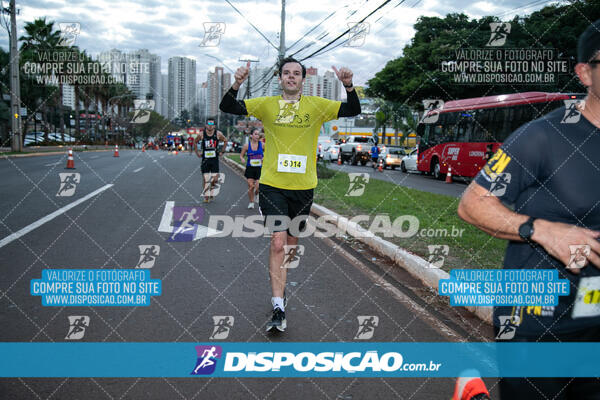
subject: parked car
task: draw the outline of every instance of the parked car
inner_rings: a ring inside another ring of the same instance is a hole
[[[358,161],[364,166],[369,161],[371,161],[369,152],[374,143],[373,137],[363,136],[352,136],[343,144],[340,147],[342,162],[349,161],[353,165],[357,165]]]
[[[385,169],[389,166],[392,170],[401,165],[402,159],[406,154],[405,150],[401,147],[397,147],[385,146],[380,149],[378,161],[382,160],[383,168]]]
[[[340,145],[333,144],[325,151],[323,155],[323,159],[327,161],[336,162],[338,158]]]
[[[24,140],[24,145],[26,146],[31,145],[35,145],[40,144],[44,142],[44,132],[30,132],[25,135]]]
[[[317,158],[320,159],[324,159],[324,155],[327,150],[335,143],[330,137],[326,136],[320,136],[318,139],[317,154]]]
[[[49,140],[59,142],[63,142],[63,134],[59,132],[52,132],[54,133],[49,133],[48,136]],[[65,133],[64,136],[64,143],[66,143],[75,142],[75,138]]]
[[[402,172],[406,172],[410,171],[413,172],[417,172],[417,149],[413,149],[407,155],[402,158],[401,167]]]

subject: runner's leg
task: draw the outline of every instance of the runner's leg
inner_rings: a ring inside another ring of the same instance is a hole
[[[285,287],[287,275],[287,269],[282,267],[284,261],[285,253],[284,245],[286,245],[289,236],[285,230],[280,232],[274,232],[271,237],[269,257],[269,269],[272,292],[272,296],[283,298],[283,294]]]
[[[210,195],[210,190],[209,190],[211,182],[211,173],[203,173],[203,192],[204,200],[206,203],[209,199]]]
[[[248,188],[248,192],[249,202],[252,203],[254,202],[255,192],[258,188],[258,182],[251,178],[247,178]]]

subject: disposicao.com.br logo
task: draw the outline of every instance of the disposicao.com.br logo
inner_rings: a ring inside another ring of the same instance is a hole
[[[323,352],[301,352],[297,353],[289,352],[224,352],[223,374],[234,373],[239,376],[243,376],[243,373],[277,372],[286,376],[293,376],[298,374],[329,373],[369,373],[386,372],[390,373],[423,371],[438,372],[441,364],[432,361],[420,363],[405,363],[402,355],[397,352],[380,352],[376,350],[366,351],[336,352],[327,351]],[[198,366],[205,358],[199,357]]]

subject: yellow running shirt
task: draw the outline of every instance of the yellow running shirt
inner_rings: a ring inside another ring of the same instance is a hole
[[[341,102],[314,96],[301,96],[300,101],[292,103],[283,100],[281,96],[270,96],[243,100],[249,115],[254,116],[262,121],[265,133],[265,150],[260,182],[278,188],[292,190],[302,190],[311,189],[317,186],[316,161],[317,144],[320,128],[323,123],[337,118]]]

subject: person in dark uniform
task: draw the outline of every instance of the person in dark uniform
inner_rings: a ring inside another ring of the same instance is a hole
[[[559,278],[569,280],[571,294],[559,297],[558,306],[536,306],[494,307],[494,323],[497,341],[536,342],[600,342],[600,305],[586,293],[600,290],[600,213],[598,206],[600,195],[600,169],[598,165],[600,150],[600,51],[600,19],[580,36],[578,44],[578,62],[575,67],[575,73],[587,90],[585,105],[579,104],[580,118],[571,118],[569,123],[561,123],[569,109],[561,107],[519,128],[507,139],[479,173],[464,193],[458,208],[458,216],[493,236],[509,240],[504,261],[503,269],[557,269]],[[499,384],[501,399],[600,399],[600,380],[596,378],[503,378]],[[503,181],[502,190],[497,190],[496,183],[500,177]]]
[[[224,135],[215,128],[215,122],[214,118],[207,118],[204,132],[200,133],[196,140],[195,150],[198,157],[202,158],[201,170],[203,177],[203,190],[204,202],[210,202],[213,198],[213,188],[217,183],[219,175],[219,161],[218,157],[224,153],[218,153],[218,144],[221,140],[224,144],[223,149],[226,147],[227,141]]]
[[[255,195],[258,202],[259,181],[261,173],[262,163],[264,152],[264,143],[260,141],[261,133],[259,129],[253,129],[249,142],[243,146],[240,155],[241,160],[246,166],[244,176],[246,177],[248,184],[248,194],[249,200],[248,209],[253,209],[254,207]],[[244,158],[247,154],[247,159]]]

